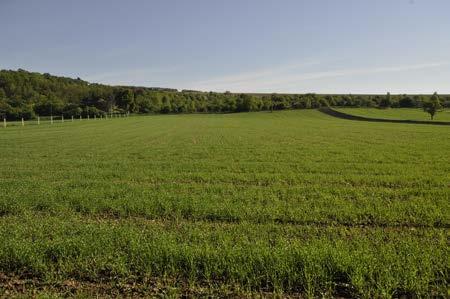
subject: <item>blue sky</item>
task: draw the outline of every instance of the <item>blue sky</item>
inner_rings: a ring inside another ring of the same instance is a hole
[[[384,93],[388,91],[395,93],[450,93],[450,0],[291,0],[189,0],[107,1],[83,0],[71,1],[49,0],[32,1],[18,0],[0,0],[0,69],[22,69],[80,78],[93,82],[112,84],[167,87],[218,91],[251,92]]]

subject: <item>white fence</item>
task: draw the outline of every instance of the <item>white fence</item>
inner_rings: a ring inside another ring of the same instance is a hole
[[[84,118],[80,115],[78,119],[73,116],[69,119],[65,119],[63,115],[61,116],[39,117],[39,115],[36,119],[26,120],[22,119],[17,121],[9,121],[5,118],[3,118],[2,128],[5,128],[13,126],[20,126],[37,125],[50,124],[50,125],[58,123],[63,123],[79,121],[90,121],[105,120],[117,118],[127,118],[131,114],[127,113],[125,114],[112,114],[98,115],[100,116],[95,115],[91,116],[89,115]]]

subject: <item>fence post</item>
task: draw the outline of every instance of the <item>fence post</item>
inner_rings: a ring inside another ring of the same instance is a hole
[[[3,121],[3,126],[5,129],[7,125],[6,122],[6,118],[4,118]]]
[[[94,120],[96,120],[96,114],[94,114]]]
[[[37,124],[40,125],[40,117],[38,115],[37,120]]]
[[[88,121],[90,119],[90,115],[88,113],[87,117]]]
[[[79,118],[81,122],[82,119],[82,115],[80,113],[80,117]]]
[[[52,125],[53,123],[53,116],[51,116],[50,121]]]
[[[62,114],[62,117],[61,122],[64,123],[64,116]]]
[[[71,120],[73,123],[74,119],[73,114],[71,117]]]
[[[25,125],[23,116],[21,119],[22,126],[24,126]]]

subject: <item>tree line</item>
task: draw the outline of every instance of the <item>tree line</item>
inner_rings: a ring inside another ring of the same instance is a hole
[[[37,73],[20,69],[16,71],[6,70],[0,70],[0,117],[14,120],[22,118],[29,119],[39,116],[62,115],[66,117],[77,117],[98,116],[106,114],[127,113],[220,113],[319,108],[325,106],[360,107],[427,107],[428,103],[434,99],[432,95],[368,95],[326,95],[310,93],[302,94],[239,94],[228,92],[223,93],[186,90],[179,91],[175,89],[126,86],[111,86],[100,84],[92,84],[83,80]],[[443,96],[442,101],[444,107],[450,107],[450,96]]]

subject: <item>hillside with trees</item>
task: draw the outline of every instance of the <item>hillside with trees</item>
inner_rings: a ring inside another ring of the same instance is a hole
[[[311,93],[303,94],[239,94],[227,92],[223,93],[188,90],[179,91],[175,89],[125,86],[113,86],[89,83],[79,78],[75,79],[31,72],[20,69],[16,71],[6,70],[0,70],[0,117],[12,120],[23,118],[31,119],[37,116],[62,115],[66,117],[91,116],[112,113],[222,113],[273,110],[296,109],[308,109],[326,106],[357,107],[423,107],[432,99],[431,95],[354,95],[323,95]],[[450,96],[440,96],[444,107],[450,107]]]

